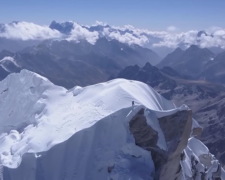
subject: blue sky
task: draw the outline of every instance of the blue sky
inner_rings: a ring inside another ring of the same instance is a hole
[[[111,25],[120,25],[130,24],[139,28],[147,28],[151,30],[166,30],[167,27],[172,25],[179,28],[181,30],[188,30],[195,29],[199,30],[208,28],[214,26],[224,27],[225,7],[225,0],[56,0],[0,0],[0,23],[7,23],[15,20],[22,21],[28,21],[40,24],[48,25],[52,20],[61,21],[72,20],[82,24],[93,24],[96,20],[106,22]]]

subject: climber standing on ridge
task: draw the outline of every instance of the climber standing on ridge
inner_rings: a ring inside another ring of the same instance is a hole
[[[134,105],[134,101],[132,101],[132,108]]]

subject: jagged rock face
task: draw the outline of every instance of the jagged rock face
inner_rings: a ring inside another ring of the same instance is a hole
[[[146,118],[144,115],[144,109],[141,109],[132,119],[130,122],[130,130],[131,132],[134,136],[136,144],[141,147],[145,147],[147,149],[152,147],[157,148],[158,134],[158,132],[156,131],[151,127],[147,125]]]
[[[136,145],[137,145],[151,152],[152,157],[154,162],[155,168],[155,178],[158,179],[159,177],[160,172],[163,165],[166,161],[167,157],[167,153],[163,150],[162,150],[157,146],[158,136],[158,132],[153,129],[152,127],[147,124],[147,122],[146,118],[144,114],[145,109],[141,109],[132,119],[129,124],[130,131],[133,136],[134,136]]]
[[[144,113],[145,109],[141,109],[131,120],[129,126],[130,124],[130,130],[135,139],[135,144],[151,152],[153,161],[155,165],[155,179],[165,180],[176,179],[181,179],[182,174],[182,170],[180,165],[180,161],[183,151],[186,147],[190,136],[192,124],[192,111],[178,111],[177,113],[167,116],[158,119],[160,127],[164,135],[168,149],[167,151],[161,149],[157,146],[157,142],[159,138],[157,132],[152,127],[147,124],[147,120]]]
[[[160,180],[177,179],[181,179],[182,175],[182,171],[180,163],[181,157],[181,155],[183,151],[186,147],[190,136],[192,124],[192,113],[189,109],[189,111],[184,111],[178,112],[175,114],[159,119],[159,122],[165,136],[168,148],[168,159],[162,170],[160,177]]]
[[[189,121],[192,121],[192,116],[190,111],[180,111],[172,115],[159,118],[159,123],[164,133],[164,134],[167,144],[169,154],[170,152],[174,152],[176,150],[181,137],[185,129],[186,124],[190,117],[191,120]],[[189,131],[191,132],[191,130],[189,127]],[[186,138],[189,138],[190,134],[189,132],[189,136]]]

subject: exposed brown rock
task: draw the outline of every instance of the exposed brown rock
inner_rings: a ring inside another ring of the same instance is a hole
[[[136,145],[137,145],[151,152],[151,154],[155,167],[155,178],[158,179],[161,168],[166,161],[167,157],[166,152],[162,150],[157,146],[158,136],[158,132],[148,125],[147,122],[146,118],[144,115],[144,109],[141,109],[131,120],[129,124],[130,128],[130,131],[132,134],[134,136]]]
[[[144,115],[144,109],[141,109],[132,119],[130,122],[130,130],[133,135],[134,136],[136,145],[137,145],[145,149],[148,148],[152,147],[157,148],[158,135],[157,131],[156,131],[151,127],[147,125],[146,118]]]
[[[168,147],[169,152],[168,159],[162,170],[160,174],[160,180],[166,180],[181,179],[182,173],[182,171],[179,171],[180,167],[180,161],[181,155],[183,151],[186,147],[190,136],[192,124],[192,112],[193,111],[190,110],[186,111],[181,111],[169,116],[164,117],[159,119],[159,122],[165,136]]]
[[[142,109],[131,119],[130,124],[130,131],[133,135],[135,139],[135,143],[139,146],[151,152],[152,158],[155,165],[155,170],[156,168],[154,179],[167,180],[181,179],[182,174],[182,170],[180,166],[180,162],[183,151],[187,145],[190,136],[192,124],[192,111],[190,110],[184,111],[180,111],[174,114],[160,118],[159,119],[159,124],[164,134],[166,142],[168,147],[168,151],[161,150],[157,145],[158,137],[158,132],[148,125],[146,118],[144,115],[144,109]]]

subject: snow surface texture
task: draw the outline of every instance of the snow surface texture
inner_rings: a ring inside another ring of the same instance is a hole
[[[193,137],[189,139],[188,145],[184,151],[185,155],[185,160],[181,161],[181,165],[184,173],[183,175],[183,179],[185,180],[187,177],[191,178],[191,177],[197,180],[201,180],[202,174],[205,173],[205,179],[211,179],[214,173],[218,172],[218,171],[220,164],[216,158],[211,154],[206,146],[199,140]],[[225,179],[224,169],[221,169],[221,171],[217,177],[216,175],[217,179],[219,177],[223,180]]]
[[[133,100],[136,105],[143,105],[148,108],[153,110],[160,111],[174,109],[175,105],[171,102],[163,98],[147,85],[140,82],[119,79],[83,88],[79,87],[74,88],[73,92],[67,90],[61,87],[55,86],[45,78],[23,69],[20,74],[12,74],[0,83],[0,107],[1,120],[0,118],[1,127],[0,131],[2,144],[0,148],[1,164],[11,168],[16,168],[20,164],[22,155],[27,152],[35,153],[48,150],[55,145],[66,140],[75,133],[91,126],[103,118],[123,108],[130,107]],[[16,130],[25,128],[21,133]]]
[[[69,91],[61,87],[55,85],[45,78],[26,70],[22,70],[19,74],[11,74],[4,80],[0,82],[0,140],[1,144],[0,149],[0,165],[12,168],[18,168],[21,163],[22,156],[31,153],[35,154],[35,158],[40,157],[40,152],[49,152],[63,143],[69,141],[74,137],[78,147],[74,153],[73,163],[80,166],[80,170],[76,172],[77,179],[107,179],[108,175],[104,171],[100,173],[100,169],[107,165],[109,169],[111,178],[116,179],[150,179],[151,172],[154,172],[154,165],[151,157],[151,153],[135,145],[134,138],[130,135],[129,128],[129,122],[136,113],[142,108],[147,108],[145,115],[147,119],[147,123],[160,135],[157,144],[161,149],[166,150],[167,148],[164,135],[158,123],[157,118],[169,115],[181,110],[186,110],[189,108],[184,105],[178,108],[171,102],[162,97],[146,84],[139,82],[119,79],[86,87],[76,87]],[[187,158],[181,163],[184,170],[184,177],[192,177],[192,172],[190,154],[194,154],[198,159],[202,159],[201,155],[205,155],[208,151],[206,147],[199,141],[192,138],[189,142],[188,146],[185,151]],[[209,175],[218,167],[218,161],[208,162],[202,162],[211,167]],[[85,130],[90,132],[83,136],[78,135]],[[78,157],[85,157],[89,158],[81,162]],[[142,157],[134,160],[129,156]],[[133,108],[131,101],[136,102]],[[88,168],[90,173],[85,173]],[[198,144],[197,148],[192,144]]]

